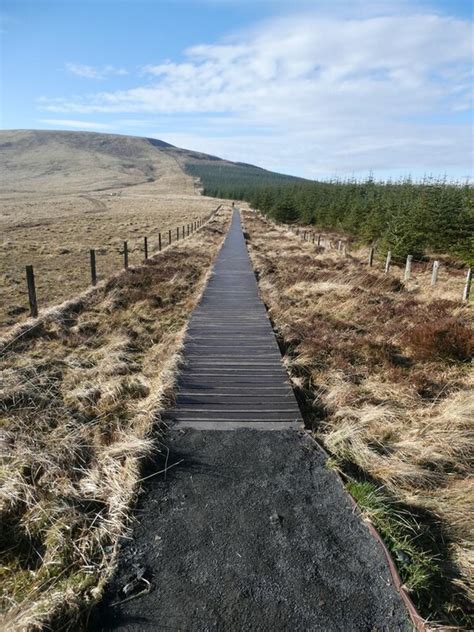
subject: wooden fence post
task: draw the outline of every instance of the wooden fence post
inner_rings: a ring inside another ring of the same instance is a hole
[[[128,269],[128,245],[127,241],[124,241],[123,244],[124,265],[124,269]]]
[[[338,240],[338,247],[337,245],[338,252],[340,252],[342,248],[342,241],[340,240]]]
[[[472,268],[470,267],[467,272],[465,284],[462,298],[463,302],[467,302],[469,300],[471,287],[472,279]]]
[[[347,253],[346,244],[343,244],[342,249],[342,254],[345,258],[347,255]]]
[[[372,246],[369,251],[368,262],[369,267],[372,267],[373,265],[374,252],[374,248]]]
[[[97,282],[96,265],[96,254],[95,249],[90,249],[90,263],[91,279],[91,283],[95,286]]]
[[[190,232],[190,227],[188,223],[187,225],[187,236],[189,236]]]
[[[404,278],[405,281],[409,280],[411,276],[411,269],[413,256],[411,255],[407,255],[406,262]]]
[[[148,258],[148,240],[146,236],[144,238],[144,257],[146,261]]]
[[[320,246],[321,242],[321,235],[319,234],[318,236],[317,245]]]
[[[161,232],[159,232],[158,237],[158,248],[160,252],[162,249],[162,237]]]
[[[385,272],[387,275],[390,269],[391,259],[391,251],[388,251],[387,253],[385,265]]]
[[[436,285],[438,277],[438,274],[440,262],[436,259],[433,263],[432,273],[431,280],[431,286],[432,286]]]
[[[184,240],[185,236],[185,227],[183,224],[182,229],[182,237]]]
[[[172,240],[171,229],[167,232],[169,233],[168,236],[169,237],[168,241],[168,245],[170,245]]]
[[[34,274],[33,265],[26,265],[26,276],[28,289],[28,293],[30,309],[30,314],[33,318],[38,316],[38,310],[36,292]]]
[[[179,240],[179,227],[177,227],[176,232],[176,239]]]

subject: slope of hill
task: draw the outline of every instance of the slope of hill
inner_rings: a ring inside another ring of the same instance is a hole
[[[0,165],[3,175],[0,192],[9,195],[21,194],[44,195],[91,192],[149,183],[160,183],[184,192],[187,183],[182,171],[173,158],[160,151],[160,147],[167,147],[166,142],[152,143],[145,138],[81,132],[41,131],[0,131]]]
[[[0,202],[0,231],[3,237],[0,252],[0,325],[8,326],[27,314],[28,303],[24,278],[26,264],[34,265],[39,303],[41,307],[60,301],[85,288],[89,283],[88,257],[90,248],[97,248],[99,276],[103,278],[121,266],[121,250],[124,239],[128,241],[131,264],[139,262],[143,255],[143,237],[148,236],[151,251],[157,247],[158,231],[167,236],[169,229],[175,229],[209,213],[220,202],[203,196],[197,173],[187,173],[187,165],[224,165],[231,169],[233,164],[215,157],[176,148],[160,140],[89,132],[13,130],[0,132]]]
[[[3,175],[0,185],[0,196],[15,197],[19,195],[31,195],[35,197],[46,195],[83,194],[89,192],[100,192],[123,189],[124,187],[153,185],[153,189],[168,193],[183,193],[193,191],[193,177],[220,178],[225,171],[226,179],[240,180],[247,177],[254,181],[297,180],[288,176],[273,173],[252,165],[231,162],[214,156],[175,147],[163,141],[150,138],[88,132],[25,130],[0,131],[0,169]]]

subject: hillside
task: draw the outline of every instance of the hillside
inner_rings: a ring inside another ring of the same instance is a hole
[[[229,168],[233,165],[214,157],[179,149],[160,140],[98,133],[59,131],[14,130],[0,132],[0,170],[2,174],[0,185],[0,232],[2,236],[0,254],[0,326],[9,326],[28,315],[28,303],[25,284],[25,265],[34,265],[38,298],[41,308],[61,301],[86,288],[89,283],[89,249],[97,248],[99,278],[104,278],[121,267],[123,241],[127,239],[131,264],[141,262],[143,255],[143,236],[149,237],[150,251],[156,250],[159,231],[166,235],[169,231],[208,215],[217,205],[215,200],[201,195],[201,188],[195,175],[186,172],[187,164],[224,165]]]
[[[182,173],[173,160],[161,153],[157,147],[152,145],[145,139],[121,136],[79,132],[5,131],[0,133],[0,167],[4,175],[0,190],[2,194],[31,194],[35,196],[49,194],[83,193],[110,189],[159,181],[172,177],[182,178]]]
[[[3,174],[0,186],[0,196],[10,199],[20,196],[42,196],[110,192],[117,191],[131,186],[163,193],[194,193],[194,178],[204,174],[208,177],[220,178],[222,173],[235,179],[250,178],[254,181],[293,179],[247,164],[235,163],[205,154],[175,147],[163,141],[149,138],[87,132],[28,130],[0,131],[0,168]]]

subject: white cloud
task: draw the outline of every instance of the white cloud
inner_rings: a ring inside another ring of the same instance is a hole
[[[93,79],[104,79],[109,76],[123,76],[128,74],[128,70],[121,68],[117,68],[111,65],[107,65],[102,67],[95,67],[83,64],[67,63],[66,68],[70,73],[84,78]]]
[[[55,126],[68,129],[91,130],[104,131],[114,129],[114,126],[111,124],[95,122],[77,120],[65,119],[40,119],[39,123],[45,124],[51,126]]]
[[[313,11],[271,20],[222,42],[194,46],[185,51],[185,61],[177,63],[171,60],[142,68],[148,80],[130,90],[104,91],[78,98],[49,100],[41,106],[52,112],[140,114],[166,116],[167,127],[174,125],[175,132],[162,137],[175,143],[180,138],[195,148],[261,164],[273,168],[296,170],[315,176],[340,172],[385,169],[403,170],[417,168],[439,171],[451,166],[465,170],[469,163],[469,125],[456,117],[470,106],[471,92],[472,25],[467,21],[428,12],[408,13],[405,4],[398,15],[385,11],[386,3],[372,3],[365,17],[343,18],[339,8],[335,14]],[[193,117],[195,132],[184,135],[180,125],[184,116],[188,128]]]

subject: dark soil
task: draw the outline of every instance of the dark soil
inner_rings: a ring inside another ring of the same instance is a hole
[[[325,456],[308,437],[293,430],[263,432],[246,428],[221,432],[174,427],[166,438],[170,451],[166,465],[179,464],[148,481],[148,487],[139,504],[133,538],[122,542],[119,568],[109,586],[105,600],[91,615],[89,631],[142,631],[151,630],[208,631],[305,631],[344,632],[348,631],[387,632],[408,631],[412,629],[406,610],[394,586],[381,548],[369,533],[334,473],[325,467]],[[148,593],[115,605],[147,588],[147,581],[152,585]],[[163,468],[163,463],[155,463],[156,470]]]

